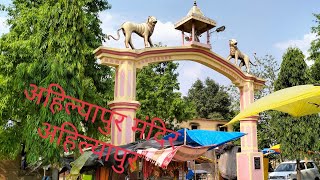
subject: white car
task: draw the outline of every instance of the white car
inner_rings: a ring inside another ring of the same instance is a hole
[[[288,162],[284,162],[280,163],[276,169],[275,168],[274,172],[270,173],[268,179],[271,180],[281,180],[279,179],[286,180],[295,180],[297,179],[297,175],[296,168],[297,170],[296,161],[290,161]],[[313,161],[309,161],[305,162],[306,161],[300,161],[300,166],[302,178],[302,180],[320,180],[320,176],[319,171],[317,167]]]

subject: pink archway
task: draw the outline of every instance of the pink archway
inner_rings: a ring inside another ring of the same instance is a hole
[[[136,116],[136,111],[141,104],[136,100],[136,70],[145,66],[151,63],[181,60],[188,60],[198,62],[222,74],[231,80],[240,90],[240,109],[242,110],[254,101],[254,91],[262,88],[265,82],[264,80],[243,72],[237,67],[215,53],[204,47],[189,45],[191,46],[165,47],[149,48],[137,50],[125,49],[118,49],[106,47],[100,47],[94,51],[95,56],[100,60],[102,65],[112,66],[116,68],[114,100],[108,104],[112,110],[117,111],[130,117],[121,127],[122,131],[120,133],[112,124],[112,143],[116,145],[121,145],[134,141],[134,133],[130,128],[133,124],[132,118]],[[241,120],[240,127],[241,131],[248,134],[241,139],[241,148],[242,152],[237,154],[238,179],[246,180],[249,179],[262,179],[263,173],[262,153],[258,152],[257,137],[257,122],[258,116],[253,116],[245,119]],[[254,168],[256,163],[259,158],[260,165],[260,169]]]

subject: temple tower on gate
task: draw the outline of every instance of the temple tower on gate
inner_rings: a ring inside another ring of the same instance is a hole
[[[209,30],[210,30],[215,27],[216,27],[216,22],[213,20],[204,16],[204,15],[200,9],[197,5],[196,1],[194,1],[194,5],[193,6],[189,11],[187,15],[178,22],[175,25],[175,29],[180,30],[182,33],[182,44],[184,45],[199,46],[211,49],[210,40],[210,34]],[[206,32],[206,42],[200,42],[200,38],[204,32],[205,34]],[[189,36],[185,36],[185,33],[189,34]]]

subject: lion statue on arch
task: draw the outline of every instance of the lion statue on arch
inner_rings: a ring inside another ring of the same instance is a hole
[[[116,38],[111,35],[106,36],[109,41],[110,37],[114,39],[115,40],[119,40],[120,38],[119,30],[120,31],[121,29],[125,37],[125,44],[126,48],[129,48],[129,44],[132,49],[135,49],[132,43],[131,37],[133,32],[140,36],[144,38],[144,44],[147,48],[149,43],[150,47],[154,47],[153,46],[151,39],[151,36],[153,33],[157,20],[154,16],[149,16],[146,23],[143,23],[139,24],[131,22],[127,22],[123,23],[121,27],[117,30],[117,35],[118,37]]]
[[[237,44],[238,43],[237,40],[233,39],[230,39],[229,42],[230,49],[230,53],[228,57],[227,56],[227,61],[228,61],[232,58],[236,59],[235,60],[235,65],[240,67],[245,66],[246,68],[247,73],[250,73],[250,64],[254,65],[252,66],[257,66],[251,62],[249,56],[243,53],[238,49]],[[238,64],[238,58],[241,61],[239,65]]]

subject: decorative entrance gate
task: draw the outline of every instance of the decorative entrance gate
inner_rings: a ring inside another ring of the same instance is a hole
[[[111,126],[111,136],[112,144],[117,145],[123,145],[134,141],[135,135],[131,128],[134,124],[133,118],[135,118],[136,112],[140,105],[136,98],[136,70],[153,63],[182,60],[188,60],[200,63],[222,74],[231,80],[233,84],[237,86],[240,90],[240,109],[242,110],[254,101],[254,91],[263,88],[265,81],[249,74],[242,72],[240,68],[226,60],[210,50],[211,47],[209,39],[209,30],[215,26],[215,22],[205,17],[195,3],[185,18],[176,24],[176,29],[181,30],[182,34],[183,46],[175,47],[167,47],[147,48],[138,50],[124,49],[118,49],[106,47],[100,47],[94,51],[95,56],[100,60],[102,65],[112,66],[116,69],[114,93],[114,100],[108,104],[112,110],[128,116],[126,120],[121,125],[122,132],[118,130],[113,123]],[[251,116],[240,121],[240,131],[248,134],[241,138],[241,153],[237,153],[237,174],[238,180],[263,180],[263,162],[262,153],[258,152],[257,137],[257,122],[258,116]],[[207,31],[207,40],[206,44],[201,43],[197,36]],[[192,34],[190,38],[185,38],[185,36],[184,32]],[[186,39],[190,42],[187,43],[183,42]]]
[[[228,62],[223,58],[205,48],[190,46],[182,46],[180,47],[167,47],[151,48],[138,50],[120,49],[116,49],[105,47],[99,47],[95,52],[96,57],[100,59],[102,64],[115,67],[116,69],[114,96],[114,101],[110,102],[109,105],[111,109],[120,113],[128,116],[128,117],[121,126],[122,131],[117,131],[117,130],[112,123],[112,144],[121,145],[135,141],[134,140],[134,133],[129,127],[133,126],[133,119],[140,104],[136,101],[136,70],[151,63],[181,60],[189,60],[197,62],[207,66],[229,78],[240,90],[240,105],[241,111],[254,101],[254,91],[263,87],[265,81],[251,75],[243,73],[238,67]],[[242,180],[247,180],[252,174],[252,180],[256,180],[262,178],[262,154],[258,152],[257,139],[257,122],[258,116],[253,116],[242,120],[240,124],[241,132],[247,133],[247,135],[241,138],[241,148],[242,152],[238,154],[238,164],[242,163],[238,168],[238,179]],[[260,169],[254,169],[254,157],[260,157],[261,165]]]

